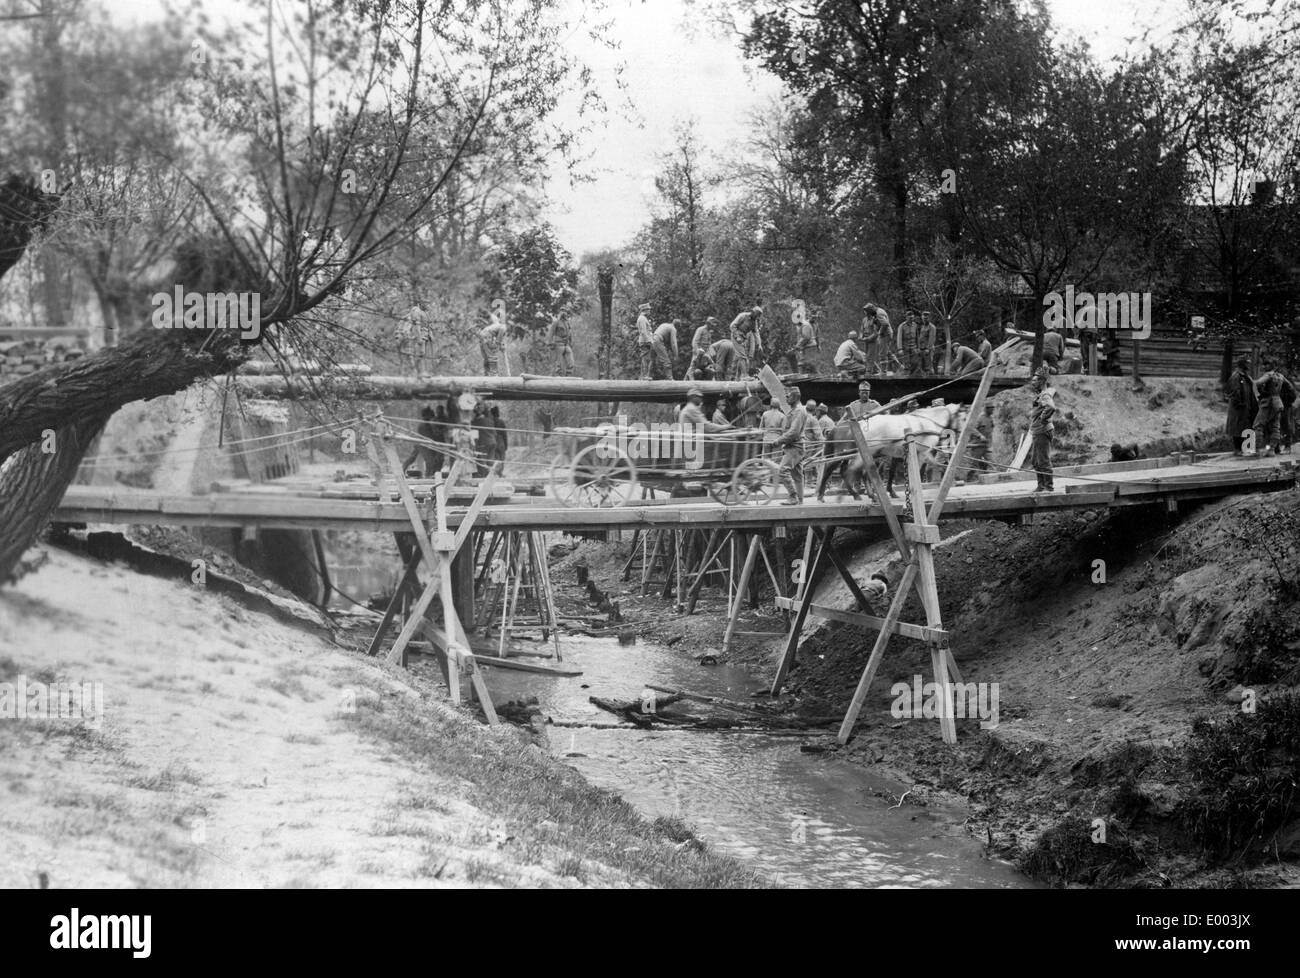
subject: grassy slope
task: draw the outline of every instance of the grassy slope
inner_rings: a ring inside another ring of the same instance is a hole
[[[55,550],[49,563],[0,595],[0,676],[103,682],[106,715],[98,726],[68,721],[0,721],[0,845],[9,856],[0,872],[0,886],[34,886],[44,872],[51,886],[415,886],[438,885],[750,886],[762,883],[735,861],[708,853],[678,824],[645,821],[615,795],[592,787],[510,728],[492,732],[452,709],[421,681],[397,669],[342,652],[327,643],[185,583],[151,578]]]

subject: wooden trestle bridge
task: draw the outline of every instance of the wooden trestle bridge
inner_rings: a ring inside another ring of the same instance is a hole
[[[642,591],[659,586],[690,614],[703,585],[720,583],[731,596],[724,647],[729,645],[760,559],[789,623],[772,690],[780,691],[793,661],[809,614],[849,622],[878,633],[838,737],[847,741],[891,637],[896,633],[929,643],[936,686],[947,698],[939,724],[945,741],[956,741],[951,684],[962,680],[942,618],[932,553],[943,520],[989,519],[1022,522],[1057,511],[1143,505],[1169,507],[1241,493],[1294,487],[1297,471],[1290,457],[1257,458],[1185,454],[1138,461],[1057,468],[1055,493],[1033,492],[1033,472],[1012,471],[972,477],[956,485],[970,426],[958,436],[939,482],[924,484],[916,444],[907,452],[908,490],[901,498],[889,499],[873,464],[865,467],[875,497],[854,501],[847,496],[786,506],[756,500],[729,504],[708,495],[647,497],[614,507],[567,505],[550,496],[521,495],[495,473],[460,486],[456,463],[447,479],[409,479],[398,459],[398,438],[380,433],[371,443],[377,478],[367,485],[311,485],[297,477],[196,495],[171,495],[143,490],[72,485],[53,518],[64,523],[360,530],[395,533],[407,568],[371,644],[371,652],[404,664],[409,643],[419,634],[435,649],[453,700],[460,701],[462,678],[468,678],[491,723],[497,717],[477,668],[485,657],[472,655],[468,632],[501,625],[500,654],[504,656],[508,632],[522,621],[553,639],[560,624],[553,605],[543,533],[633,533],[633,554],[623,572],[626,581],[640,559]],[[887,597],[868,596],[830,545],[837,530],[872,527],[888,532],[904,561],[902,576]],[[859,608],[846,612],[813,603],[817,578],[832,572],[843,578]],[[993,383],[996,361],[981,377],[970,412],[977,417]],[[925,612],[925,623],[901,622],[902,607],[915,591]],[[804,574],[791,582],[786,546],[802,548]],[[725,557],[729,547],[744,557],[737,580]],[[384,650],[388,628],[400,624],[396,641]],[[867,448],[860,426],[853,426],[861,452]]]

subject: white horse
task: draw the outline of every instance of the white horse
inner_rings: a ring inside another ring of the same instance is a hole
[[[891,459],[886,488],[891,498],[896,495],[893,488],[895,461],[906,459],[909,441],[918,444],[923,474],[927,465],[940,466],[936,451],[945,432],[952,432],[956,439],[968,416],[967,405],[949,404],[935,407],[922,408],[903,415],[878,414],[858,423],[845,418],[835,429],[832,438],[837,452],[842,448],[856,449],[856,443],[847,424],[860,423],[867,445],[867,453],[850,455],[840,474],[844,485],[859,499],[856,488],[860,483],[867,464],[873,464],[882,456]],[[831,471],[836,466],[826,466],[817,495],[820,500]],[[831,444],[827,445],[827,455],[831,454]]]

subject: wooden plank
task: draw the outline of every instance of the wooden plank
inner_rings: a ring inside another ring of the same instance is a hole
[[[862,612],[842,610],[823,604],[814,603],[810,606],[809,614],[824,619],[849,624],[866,629],[879,630],[885,626],[887,619]],[[896,622],[892,628],[896,633],[905,637],[928,642],[948,641],[949,634],[945,629],[900,622]],[[799,602],[792,598],[779,598],[776,603],[778,607],[788,610],[796,610]]]
[[[907,540],[914,543],[937,544],[941,542],[940,527],[931,525],[914,523],[904,525],[904,534]]]
[[[775,696],[779,693],[796,654],[802,630],[812,603],[817,575],[826,551],[831,547],[835,527],[832,525],[827,527],[821,539],[812,568],[804,565],[803,569],[805,576],[804,585],[796,614],[791,622],[785,647],[780,658],[770,694]]]
[[[904,605],[916,579],[919,567],[917,558],[914,556],[905,569],[876,639],[837,735],[837,741],[841,744],[847,743],[884,654],[885,649],[898,623]]]
[[[970,407],[967,422],[963,426],[949,459],[940,484],[929,511],[928,522],[937,523],[942,513],[947,496],[954,483],[972,432],[978,419],[995,373],[998,360],[998,351],[993,351],[990,363],[986,365],[974,399]]]
[[[883,481],[872,458],[865,434],[860,423],[850,424],[850,430],[864,463],[863,468],[885,521],[904,559],[910,556],[910,547],[901,530],[901,525],[893,508],[893,503],[887,492]]]
[[[729,651],[755,562],[760,543],[760,536],[752,533],[750,543],[740,576],[735,597],[729,616],[727,627],[725,631],[722,649],[723,654]]]

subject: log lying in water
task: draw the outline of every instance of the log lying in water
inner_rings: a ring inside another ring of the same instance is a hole
[[[711,704],[742,711],[744,715],[733,717],[714,717],[683,713],[663,714],[662,707],[688,699],[707,700],[711,698],[679,693],[672,693],[655,699],[654,712],[642,712],[643,701],[619,701],[590,696],[589,701],[596,706],[621,717],[626,721],[643,728],[658,724],[697,729],[729,730],[733,729],[778,730],[786,734],[802,730],[809,730],[839,723],[842,718],[835,716],[798,718],[793,716],[760,711],[732,701],[714,700]]]

